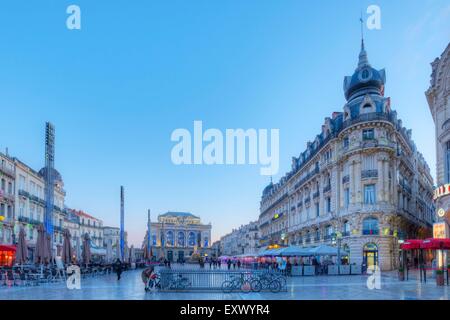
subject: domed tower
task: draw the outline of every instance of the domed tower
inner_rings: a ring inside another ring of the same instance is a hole
[[[352,76],[345,76],[343,86],[345,97],[347,102],[344,108],[344,120],[352,119],[359,116],[360,114],[378,112],[378,113],[389,112],[389,99],[384,98],[384,87],[386,80],[385,71],[384,69],[378,70],[372,67],[369,62],[363,38],[361,41],[361,49],[359,56],[358,64]]]

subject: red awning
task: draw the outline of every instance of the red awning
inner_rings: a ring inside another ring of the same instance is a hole
[[[423,240],[411,239],[407,240],[405,240],[403,244],[401,244],[400,248],[403,250],[407,250],[420,249],[423,242]]]
[[[445,250],[450,250],[450,239],[446,238],[444,239],[430,238],[422,241],[421,248],[424,249],[429,249],[440,250],[438,249]]]
[[[14,245],[0,245],[0,251],[14,251],[15,253],[16,249],[16,246]]]

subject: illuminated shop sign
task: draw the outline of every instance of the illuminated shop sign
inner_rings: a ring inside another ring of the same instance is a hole
[[[434,200],[438,199],[439,198],[450,194],[450,184],[446,184],[441,186],[436,189],[435,188],[434,195]]]

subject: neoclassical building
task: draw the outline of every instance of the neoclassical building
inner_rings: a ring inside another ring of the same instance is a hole
[[[426,95],[430,110],[435,124],[436,146],[436,171],[437,187],[434,194],[436,202],[436,206],[438,213],[437,220],[450,223],[450,43],[442,54],[440,58],[436,58],[432,64],[432,71],[430,85],[429,89],[426,91]],[[446,237],[450,237],[448,227]]]
[[[398,265],[399,242],[408,238],[424,238],[430,235],[434,217],[433,194],[433,183],[429,167],[411,139],[411,130],[406,129],[390,105],[390,98],[384,96],[385,71],[376,69],[370,65],[362,40],[358,64],[353,75],[344,77],[344,91],[346,102],[342,112],[334,112],[331,117],[325,118],[321,131],[299,156],[292,159],[292,169],[276,184],[271,183],[264,189],[260,205],[259,225],[261,236],[261,246],[272,244],[294,244],[304,246],[315,246],[322,243],[332,245],[337,241],[350,253],[350,262],[367,266],[376,265],[383,270],[394,270]]]
[[[158,222],[151,222],[150,233],[151,245],[153,256],[158,259],[162,257],[166,258],[171,261],[177,261],[180,259],[188,260],[193,253],[197,253],[201,255],[210,255],[212,251],[211,248],[211,224],[202,224],[200,217],[187,212],[167,212],[158,216]],[[147,232],[143,242],[143,248],[146,248],[147,238]]]
[[[231,233],[228,234],[221,237],[219,247],[219,255],[233,256],[245,254],[257,254],[259,245],[259,236],[258,221],[253,221],[236,229],[233,229]]]

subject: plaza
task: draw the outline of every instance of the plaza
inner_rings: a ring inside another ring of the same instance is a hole
[[[115,274],[82,279],[80,290],[75,289],[71,290],[67,288],[65,282],[28,287],[19,286],[15,287],[0,287],[0,300],[147,300],[276,300],[402,300],[448,300],[450,295],[449,286],[437,287],[432,279],[426,283],[413,279],[401,282],[396,278],[396,273],[387,272],[381,274],[381,288],[370,290],[367,286],[368,275],[340,276],[289,277],[287,281],[287,292],[273,293],[268,292],[254,293],[233,293],[227,294],[219,292],[145,292],[141,276],[142,270],[132,270],[124,273],[121,280],[117,282]]]

